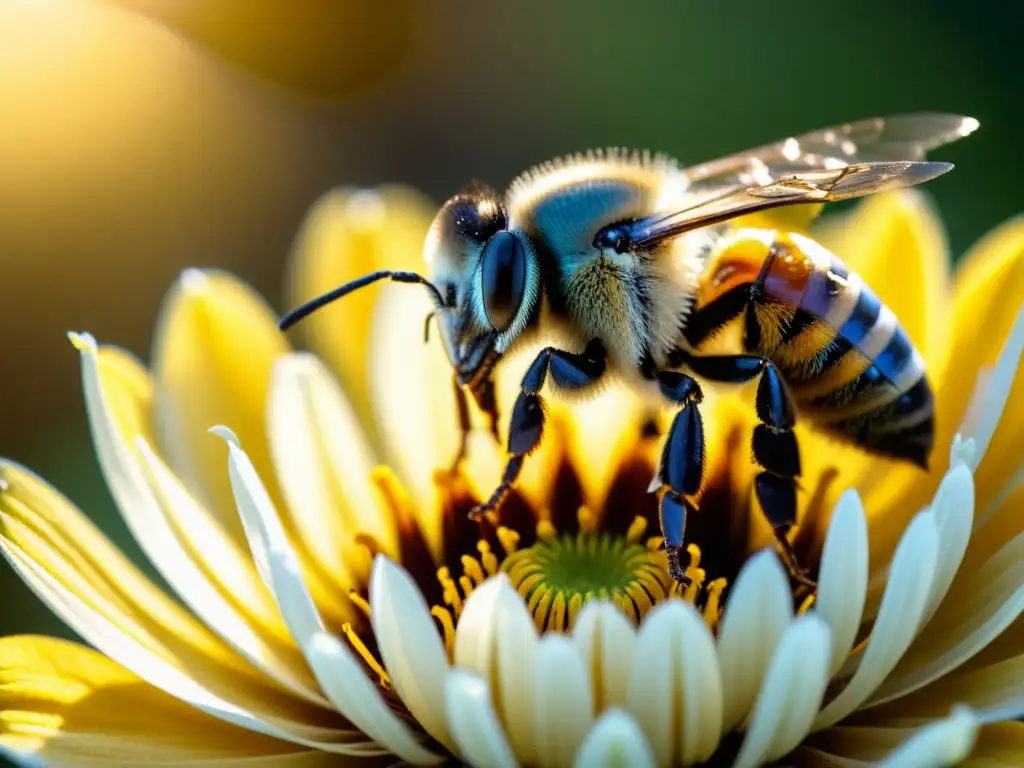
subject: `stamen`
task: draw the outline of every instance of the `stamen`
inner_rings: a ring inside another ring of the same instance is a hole
[[[354,649],[364,661],[378,676],[380,685],[385,688],[391,688],[391,682],[389,677],[383,667],[373,655],[367,647],[354,631],[350,623],[346,622],[342,627],[342,631],[345,636]]]
[[[626,537],[627,541],[634,543],[638,542],[646,531],[647,527],[647,520],[641,516],[636,516],[631,523],[627,530]]]
[[[349,597],[352,603],[369,619],[371,615],[369,603],[359,594],[353,591],[349,591]]]
[[[502,525],[497,530],[496,535],[502,547],[508,555],[515,552],[521,539],[519,533]]]
[[[581,506],[577,513],[577,519],[581,533],[590,534],[594,534],[597,530],[597,521],[595,515],[586,506]]]
[[[441,623],[446,650],[450,660],[453,658],[455,641],[455,624],[451,612],[448,610],[435,605],[431,609],[431,615]]]
[[[727,585],[727,581],[724,577],[713,580],[708,586],[707,591],[707,600],[703,613],[706,625],[713,631],[716,628],[721,615],[721,597]]]
[[[797,611],[797,615],[804,615],[813,605],[815,601],[816,593],[812,592],[803,601]]]
[[[467,555],[463,555],[461,559],[464,573],[467,576],[474,582],[470,588],[466,593],[467,598],[471,590],[485,581],[486,575],[482,567],[478,560]]]
[[[488,575],[493,575],[497,573],[499,565],[499,561],[492,551],[489,544],[486,541],[480,540],[477,546],[484,569]]]

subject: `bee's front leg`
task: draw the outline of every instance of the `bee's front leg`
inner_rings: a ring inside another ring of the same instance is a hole
[[[684,585],[690,584],[680,562],[679,553],[683,545],[687,515],[696,508],[692,498],[700,490],[703,474],[705,449],[702,418],[698,406],[702,399],[702,392],[697,382],[690,376],[674,371],[659,371],[655,374],[663,396],[681,407],[673,421],[663,448],[656,482],[660,484],[659,517],[667,554],[669,574],[676,581]]]
[[[457,375],[452,377],[460,434],[460,439],[458,448],[449,470],[453,474],[458,470],[468,451],[469,437],[473,428],[470,413],[468,400],[465,389],[460,386]],[[493,379],[489,376],[471,390],[478,407],[484,413],[488,420],[489,430],[496,441],[500,439],[498,434],[497,427],[498,414],[494,392]]]
[[[573,354],[549,346],[539,353],[523,378],[520,393],[512,409],[507,451],[509,456],[501,482],[487,501],[469,511],[472,518],[477,519],[499,506],[519,476],[525,457],[540,444],[544,422],[544,403],[539,393],[549,375],[557,387],[569,390],[582,390],[596,383],[606,370],[606,352],[599,340],[592,340],[582,354]]]

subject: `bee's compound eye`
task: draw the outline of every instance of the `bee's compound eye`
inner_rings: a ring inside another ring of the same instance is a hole
[[[492,237],[486,244],[483,250],[481,275],[482,293],[485,311],[489,322],[496,331],[504,331],[512,321],[523,299],[526,271],[526,256],[523,244],[517,236],[507,231],[501,231]]]
[[[456,233],[478,243],[485,243],[496,233],[507,228],[507,219],[504,209],[495,197],[481,193],[475,196],[459,195],[452,199],[447,205],[447,214],[451,229]]]

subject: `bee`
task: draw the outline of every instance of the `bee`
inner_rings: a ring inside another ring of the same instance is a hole
[[[428,231],[424,253],[431,275],[381,270],[350,282],[292,311],[279,323],[283,330],[320,307],[368,284],[386,279],[425,286],[433,300],[445,350],[453,368],[463,437],[460,458],[470,429],[466,392],[475,399],[497,435],[493,372],[511,349],[530,340],[550,339],[527,368],[511,412],[504,474],[492,495],[470,513],[479,516],[496,509],[516,482],[525,461],[542,440],[545,418],[542,390],[546,382],[562,393],[585,393],[610,373],[676,408],[654,482],[671,577],[686,583],[680,560],[687,518],[698,509],[705,450],[700,383],[757,382],[751,454],[758,467],[752,491],[773,530],[792,578],[814,587],[793,554],[788,535],[796,520],[800,454],[793,430],[798,414],[829,434],[869,451],[926,467],[934,437],[933,400],[922,360],[894,315],[856,274],[816,242],[795,232],[744,226],[740,217],[783,206],[839,201],[926,182],[952,169],[951,164],[924,160],[926,152],[974,132],[977,120],[944,114],[916,114],[869,119],[819,130],[687,168],[665,156],[621,150],[596,151],[538,165],[515,179],[504,194],[474,183],[444,203]]]

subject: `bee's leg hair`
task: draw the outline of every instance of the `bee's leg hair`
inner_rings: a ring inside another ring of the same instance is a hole
[[[681,565],[679,555],[683,545],[687,515],[696,509],[692,498],[700,489],[703,477],[705,450],[702,419],[699,409],[702,393],[698,384],[692,377],[675,371],[657,371],[656,377],[663,396],[682,407],[674,418],[663,447],[657,478],[661,485],[659,489],[659,518],[667,554],[669,574],[676,581],[684,585],[690,582]]]
[[[497,508],[517,480],[526,456],[540,444],[545,418],[543,400],[539,393],[549,374],[557,388],[568,390],[582,390],[596,383],[606,370],[606,352],[599,340],[592,340],[581,355],[547,347],[538,354],[522,380],[521,390],[512,409],[507,450],[509,456],[502,480],[489,499],[471,510],[470,517],[477,519],[488,512]]]
[[[737,383],[759,378],[756,400],[756,413],[761,423],[755,427],[752,439],[752,451],[755,462],[763,469],[755,478],[754,491],[760,505],[772,527],[788,571],[793,579],[799,583],[813,588],[815,584],[800,566],[787,536],[797,519],[796,480],[801,471],[798,443],[792,430],[796,419],[796,411],[790,395],[776,366],[767,358],[743,354],[732,356],[686,356],[685,363],[693,373],[710,381]]]

